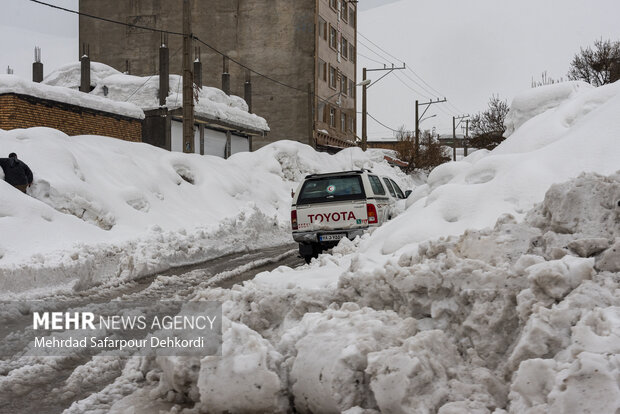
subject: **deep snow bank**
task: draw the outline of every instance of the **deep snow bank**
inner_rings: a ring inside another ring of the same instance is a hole
[[[71,137],[52,129],[35,128],[26,130],[0,131],[0,148],[7,153],[15,152],[34,170],[35,180],[27,196],[0,180],[0,232],[4,235],[0,241],[0,291],[11,292],[54,286],[84,287],[112,278],[121,280],[138,277],[171,266],[200,261],[230,252],[290,242],[290,191],[305,174],[366,167],[391,176],[404,185],[409,185],[406,177],[387,165],[379,152],[364,153],[357,149],[346,150],[335,156],[317,153],[310,147],[292,142],[278,142],[253,153],[240,153],[226,160],[216,157],[168,152],[149,145],[96,136]]]
[[[575,177],[584,171],[608,175],[615,172],[620,167],[620,116],[620,82],[593,89],[580,83],[567,82],[529,90],[514,99],[508,118],[516,119],[521,126],[492,152],[478,151],[462,161],[444,164],[433,170],[429,175],[427,184],[419,187],[409,199],[407,212],[380,229],[367,242],[362,244],[362,250],[371,254],[396,252],[405,246],[435,237],[461,233],[467,229],[491,226],[501,214],[509,213],[520,219],[535,203],[540,202],[549,186]]]
[[[617,379],[620,372],[620,211],[620,172],[608,177],[587,173],[567,183],[551,186],[543,203],[530,210],[522,224],[507,214],[491,229],[466,231],[463,235],[425,242],[419,248],[391,258],[382,268],[357,268],[358,252],[334,289],[306,289],[268,286],[252,281],[229,290],[219,289],[200,291],[195,299],[224,300],[225,327],[223,356],[200,359],[163,359],[145,368],[144,374],[161,379],[155,394],[177,401],[197,401],[200,412],[252,412],[254,406],[270,412],[285,412],[293,408],[298,412],[392,412],[487,413],[564,412],[614,413],[620,402]]]
[[[620,175],[617,155],[620,151],[620,83],[596,89],[567,87],[571,91],[528,90],[529,99],[555,103],[540,114],[526,101],[517,100],[511,111],[521,111],[522,125],[496,151],[475,153],[462,162],[443,165],[432,172],[426,185],[411,196],[409,209],[391,223],[354,242],[343,240],[332,252],[295,271],[283,267],[230,290],[201,290],[194,299],[224,300],[225,328],[224,357],[216,361],[209,357],[187,361],[156,361],[143,371],[154,378],[166,373],[153,396],[198,403],[194,412],[225,412],[223,401],[235,401],[235,411],[251,412],[255,406],[274,412],[397,412],[481,413],[598,412],[615,414],[620,398],[617,379],[620,374],[620,254]],[[228,388],[214,395],[210,377],[225,369]],[[238,399],[238,390],[249,393],[246,400]],[[270,386],[261,392],[261,380]],[[584,169],[605,174],[581,173]],[[446,236],[465,230],[460,236]]]

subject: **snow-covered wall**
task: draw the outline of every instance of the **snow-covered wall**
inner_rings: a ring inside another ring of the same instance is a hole
[[[21,94],[68,104],[124,116],[137,119],[144,119],[144,113],[141,108],[132,103],[111,101],[111,100],[95,95],[83,93],[73,89],[62,87],[57,87],[25,80],[19,77],[12,75],[0,75],[0,94],[9,93]]]

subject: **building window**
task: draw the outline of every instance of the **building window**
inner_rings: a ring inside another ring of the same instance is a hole
[[[355,85],[354,81],[350,79],[349,82],[349,96],[352,96],[350,97],[355,98]]]
[[[337,75],[336,70],[337,69],[330,65],[329,66],[329,86],[334,89],[336,89],[336,85],[337,85],[336,81]]]
[[[329,3],[330,7],[336,11],[338,10],[338,0],[329,0]]]
[[[341,1],[341,17],[346,23],[348,20],[348,13],[349,13],[348,9],[348,5],[346,1],[342,0]]]
[[[319,79],[326,82],[327,80],[327,63],[324,61],[320,59],[319,60]]]
[[[354,7],[350,7],[349,10],[349,23],[354,29],[356,25],[356,16],[355,9]]]
[[[345,36],[341,36],[341,54],[346,60],[348,57],[348,41],[343,37]]]
[[[335,50],[337,50],[338,47],[337,42],[337,29],[330,25],[330,37],[329,41],[330,47],[331,47]]]
[[[332,107],[330,107],[329,110],[329,126],[335,128],[336,124],[336,109]]]
[[[340,128],[342,132],[346,132],[347,121],[347,117],[345,113],[343,112],[341,112],[341,121]]]
[[[318,121],[321,122],[325,122],[325,116],[326,106],[324,102],[320,102],[318,105],[317,116],[318,114]]]
[[[349,131],[353,133],[355,133],[355,116],[350,116],[349,119]]]
[[[347,95],[348,81],[348,79],[345,75],[341,76],[341,92],[345,95]]]
[[[349,57],[350,61],[355,63],[356,59],[355,46],[354,48],[353,44],[349,44]]]
[[[327,23],[323,18],[319,17],[319,37],[325,40],[327,40]]]

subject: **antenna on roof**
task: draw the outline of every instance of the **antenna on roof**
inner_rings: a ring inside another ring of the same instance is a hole
[[[35,46],[34,51],[34,60],[36,63],[40,63],[41,61],[41,48],[37,46]]]

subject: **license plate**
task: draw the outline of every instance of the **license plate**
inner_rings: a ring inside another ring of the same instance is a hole
[[[347,234],[340,233],[338,234],[328,234],[319,236],[319,241],[337,241],[347,236],[345,235]]]

